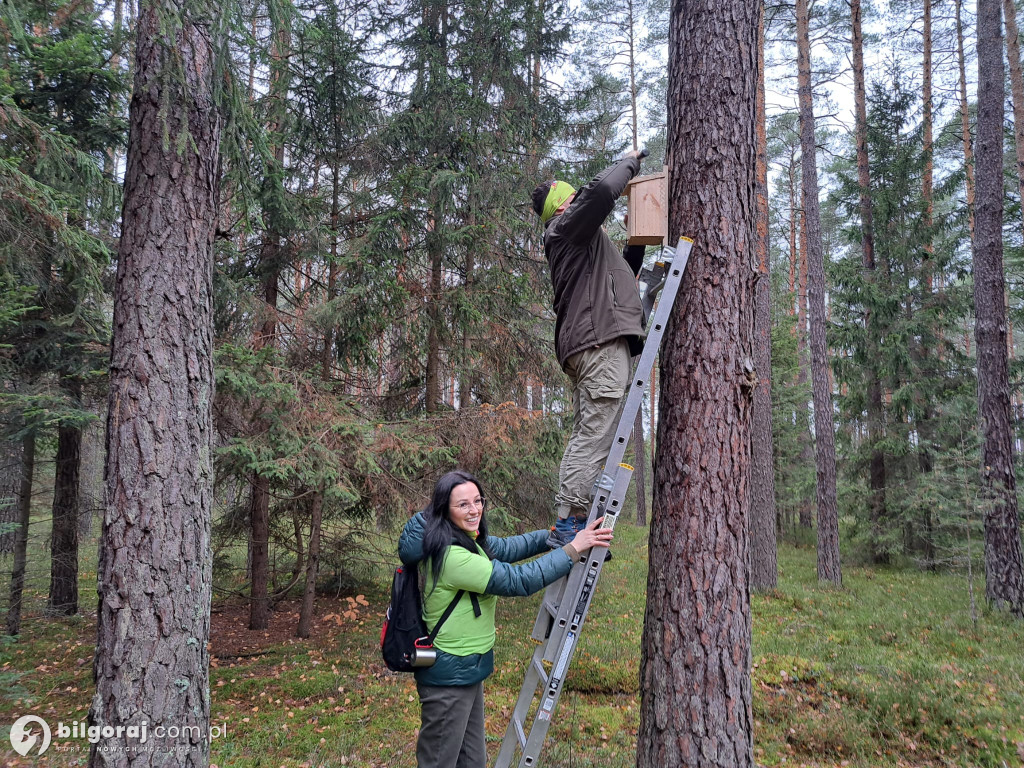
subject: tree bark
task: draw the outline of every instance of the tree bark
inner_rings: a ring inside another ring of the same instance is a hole
[[[212,571],[210,520],[212,504],[213,300],[213,242],[217,215],[218,165],[221,120],[214,99],[214,48],[208,28],[194,19],[182,1],[165,0],[144,5],[139,18],[122,225],[115,292],[107,433],[107,497],[98,568],[99,611],[94,676],[97,687],[90,712],[90,724],[104,729],[135,726],[193,728],[201,737],[166,738],[148,742],[149,751],[138,749],[138,740],[125,735],[102,736],[91,748],[89,766],[173,766],[205,768],[209,761],[209,720],[208,649]]]
[[[323,493],[322,489],[318,489],[313,495],[311,505],[311,527],[304,593],[296,635],[301,638],[306,638],[310,636],[314,612],[315,596],[319,565],[321,529],[322,525]]]
[[[808,0],[796,0],[798,63],[798,91],[800,112],[803,202],[807,239],[808,303],[810,329],[811,371],[815,426],[815,451],[817,480],[818,570],[819,580],[841,585],[836,490],[836,471],[832,395],[829,376],[827,353],[824,260],[819,210],[815,126],[812,103]]]
[[[634,420],[633,438],[634,458],[635,469],[634,476],[635,502],[635,521],[638,526],[645,526],[647,522],[646,477],[646,463],[645,442],[643,423],[643,409],[641,403]]]
[[[966,199],[968,215],[968,224],[970,237],[973,243],[975,230],[975,172],[970,129],[969,106],[967,94],[966,71],[962,17],[962,0],[955,0],[955,9],[957,44],[957,54],[959,73],[959,87],[962,143],[964,156]],[[964,353],[970,354],[969,347]]]
[[[1004,21],[1006,29],[1007,47],[1014,120],[1015,151],[1017,164],[1018,184],[1022,200],[1024,200],[1024,75],[1022,71],[1019,32],[1016,16],[1016,9],[1012,0],[1004,0]],[[1006,292],[1007,324],[1007,347],[1009,360],[1015,360],[1015,348],[1009,288]],[[1017,389],[1013,394],[1011,409],[1011,423],[1017,423],[1023,402],[1021,390]]]
[[[1000,0],[978,0],[978,62],[977,199],[973,261],[975,314],[975,341],[977,360],[979,415],[983,433],[982,458],[982,480],[990,497],[985,516],[985,548],[986,598],[993,607],[1024,617],[1024,581],[1010,416],[1002,237],[1003,209],[1003,172],[1004,72]]]
[[[269,575],[269,512],[270,490],[269,478],[254,473],[250,487],[250,569],[251,573],[249,630],[267,629],[271,611],[268,591]]]
[[[1004,0],[1003,4],[1006,32],[1006,44],[1008,57],[1013,110],[1014,131],[1018,181],[1021,198],[1024,201],[1024,74],[1022,70],[1020,41],[1015,6],[1013,0]],[[1009,348],[1012,350],[1012,343]]]
[[[27,565],[28,531],[30,522],[35,452],[35,435],[31,433],[23,438],[21,456],[21,474],[18,498],[18,528],[16,535],[10,593],[6,623],[6,630],[8,635],[14,636],[19,634],[22,611],[22,603],[26,569]]]
[[[797,160],[792,149],[790,155],[790,166],[788,166],[788,176],[790,176],[790,292],[792,299],[790,306],[790,316],[797,314],[797,303],[800,299],[797,295],[797,274],[799,270],[800,255],[797,251],[797,200]],[[800,335],[800,326],[794,326],[793,332]]]
[[[798,342],[797,346],[799,366],[798,375],[798,383],[805,384],[808,378],[809,371],[808,354],[808,298],[807,294],[808,272],[807,251],[808,253],[806,212],[801,208],[799,218],[799,250],[797,309],[798,327]],[[801,179],[801,198],[803,195],[803,183]]]
[[[798,322],[797,355],[798,362],[797,383],[801,390],[806,386],[809,377],[810,363],[808,359],[808,295],[807,291],[808,279],[808,245],[806,215],[801,210],[799,232],[798,307]],[[801,464],[808,465],[814,462],[813,436],[811,432],[810,405],[807,401],[801,401],[801,409],[796,418],[800,429],[800,440],[801,444],[800,459]],[[809,499],[801,498],[798,514],[798,523],[801,528],[811,529],[814,524],[813,505]]]
[[[867,383],[867,439],[869,446],[869,516],[871,529],[869,543],[871,559],[876,563],[888,562],[888,552],[881,546],[882,529],[886,516],[886,471],[884,454],[878,445],[883,438],[884,422],[881,380],[875,364],[877,356],[871,309],[869,305],[864,307],[864,327],[867,363],[864,372]],[[874,252],[870,167],[867,146],[867,124],[861,5],[860,0],[850,0],[851,16],[855,105],[855,130],[862,233],[862,264],[865,280],[874,283],[876,266]]]
[[[932,285],[932,263],[934,255],[934,249],[930,236],[933,223],[934,206],[933,201],[933,102],[932,79],[932,22],[931,7],[933,0],[923,0],[923,50],[922,69],[923,147],[925,163],[922,179],[922,194],[925,207],[924,223],[929,236],[925,246],[925,260],[923,278],[930,295]]]
[[[102,520],[103,500],[103,465],[105,460],[104,429],[104,419],[89,424],[82,434],[79,489],[79,540],[87,539],[92,536],[94,516]]]
[[[79,482],[82,432],[77,426],[61,425],[58,430],[58,445],[55,466],[55,478],[52,508],[51,557],[51,575],[47,608],[52,615],[75,615],[78,611],[78,538],[79,516]]]
[[[794,303],[789,306],[789,313],[792,317],[798,311],[795,305],[798,301],[797,290],[797,277],[799,257],[797,249],[797,218],[798,214],[796,203],[796,159],[791,149],[788,168],[789,188],[789,256],[790,260],[789,279],[789,290]],[[798,335],[801,331],[799,326],[795,326],[794,330]]]
[[[754,365],[758,380],[753,399],[751,498],[750,510],[751,524],[751,588],[758,591],[772,590],[777,586],[777,531],[776,524],[771,392],[771,337],[767,162],[767,147],[764,74],[764,23],[762,18],[758,30],[758,70],[756,116],[757,145],[756,166],[756,247],[757,275],[754,318]]]
[[[669,321],[661,359],[661,402],[667,405],[659,419],[646,613],[642,640],[640,720],[637,755],[637,768],[673,766],[753,766],[751,709],[748,526],[752,392],[756,378],[752,359],[754,294],[757,32],[763,4],[754,0],[707,0],[675,4],[669,22],[668,161],[670,168],[670,236],[697,235],[679,300]]]
[[[17,525],[19,520],[18,492],[20,487],[22,475],[22,443],[4,440],[0,444],[0,530],[9,525]],[[0,532],[0,555],[8,555],[14,553],[17,536],[16,529]]]

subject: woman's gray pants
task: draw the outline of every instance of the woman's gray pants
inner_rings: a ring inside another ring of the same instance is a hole
[[[485,742],[483,690],[481,682],[467,686],[432,686],[417,684],[421,707],[421,726],[416,749],[418,768],[486,768],[487,758]]]

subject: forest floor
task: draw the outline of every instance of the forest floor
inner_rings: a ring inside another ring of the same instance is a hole
[[[763,766],[961,766],[965,768],[1024,766],[1024,623],[983,612],[976,626],[970,619],[967,578],[963,575],[845,566],[842,590],[817,585],[814,549],[781,546],[778,591],[753,597],[753,696],[756,761]],[[250,632],[245,608],[233,602],[217,603],[212,619],[211,722],[223,731],[212,742],[211,763],[220,768],[336,767],[413,768],[419,707],[412,675],[390,673],[379,658],[379,631],[388,585],[383,567],[378,582],[352,594],[318,598],[314,636],[307,641],[293,637],[299,601],[280,603],[268,631]],[[639,712],[639,651],[647,570],[647,531],[624,523],[617,528],[616,557],[606,568],[541,760],[545,768],[633,767]],[[86,720],[92,688],[91,671],[96,619],[89,614],[68,619],[28,616],[19,639],[0,648],[0,735],[22,714],[35,713],[52,725]],[[538,603],[534,598],[500,600],[495,673],[485,684],[488,749],[495,756],[533,646],[529,638]],[[53,746],[35,761],[21,758],[0,741],[0,766],[71,766],[87,764],[87,741],[55,736]],[[83,608],[95,588],[95,570],[82,573]],[[45,584],[27,599],[37,605],[45,601]]]

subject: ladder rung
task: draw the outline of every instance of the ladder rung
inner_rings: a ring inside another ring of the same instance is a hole
[[[558,604],[552,601],[547,600],[543,600],[542,603],[543,608],[546,609],[551,616],[553,618],[557,616],[559,608]]]
[[[535,656],[532,663],[541,682],[541,687],[546,686],[548,681],[548,675],[540,659]]]
[[[513,717],[513,721],[519,743],[521,749],[525,747],[527,740],[527,738],[521,721]]]

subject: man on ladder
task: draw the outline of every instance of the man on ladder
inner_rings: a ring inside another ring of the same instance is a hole
[[[629,181],[640,171],[641,152],[632,150],[577,192],[563,180],[539,184],[532,193],[533,208],[545,225],[544,248],[552,279],[556,317],[556,355],[572,384],[573,428],[560,465],[558,491],[555,497],[557,519],[547,542],[552,549],[564,546],[586,525],[592,489],[611,446],[631,374],[630,361],[644,348],[643,309],[635,281],[644,259],[645,246],[629,246],[620,254],[602,227]]]
[[[660,259],[650,268],[640,269],[644,253],[637,248],[619,256],[600,227],[627,183],[638,171],[644,152],[632,153],[598,176],[576,196],[570,186],[555,181],[534,190],[534,207],[546,223],[545,248],[555,289],[556,345],[559,360],[574,384],[574,435],[563,459],[558,501],[561,520],[553,532],[603,517],[602,528],[614,528],[634,469],[622,462],[644,394],[645,372],[651,370],[688,261],[692,240],[682,236],[675,250],[663,245]],[[538,644],[529,663],[494,768],[536,768],[606,558],[592,552],[575,563],[569,576],[547,587],[531,636]],[[576,467],[588,480],[568,489]],[[629,356],[638,353],[638,361],[631,377]],[[643,293],[642,299],[632,277],[638,272]],[[601,356],[604,349],[619,350],[618,355]]]

